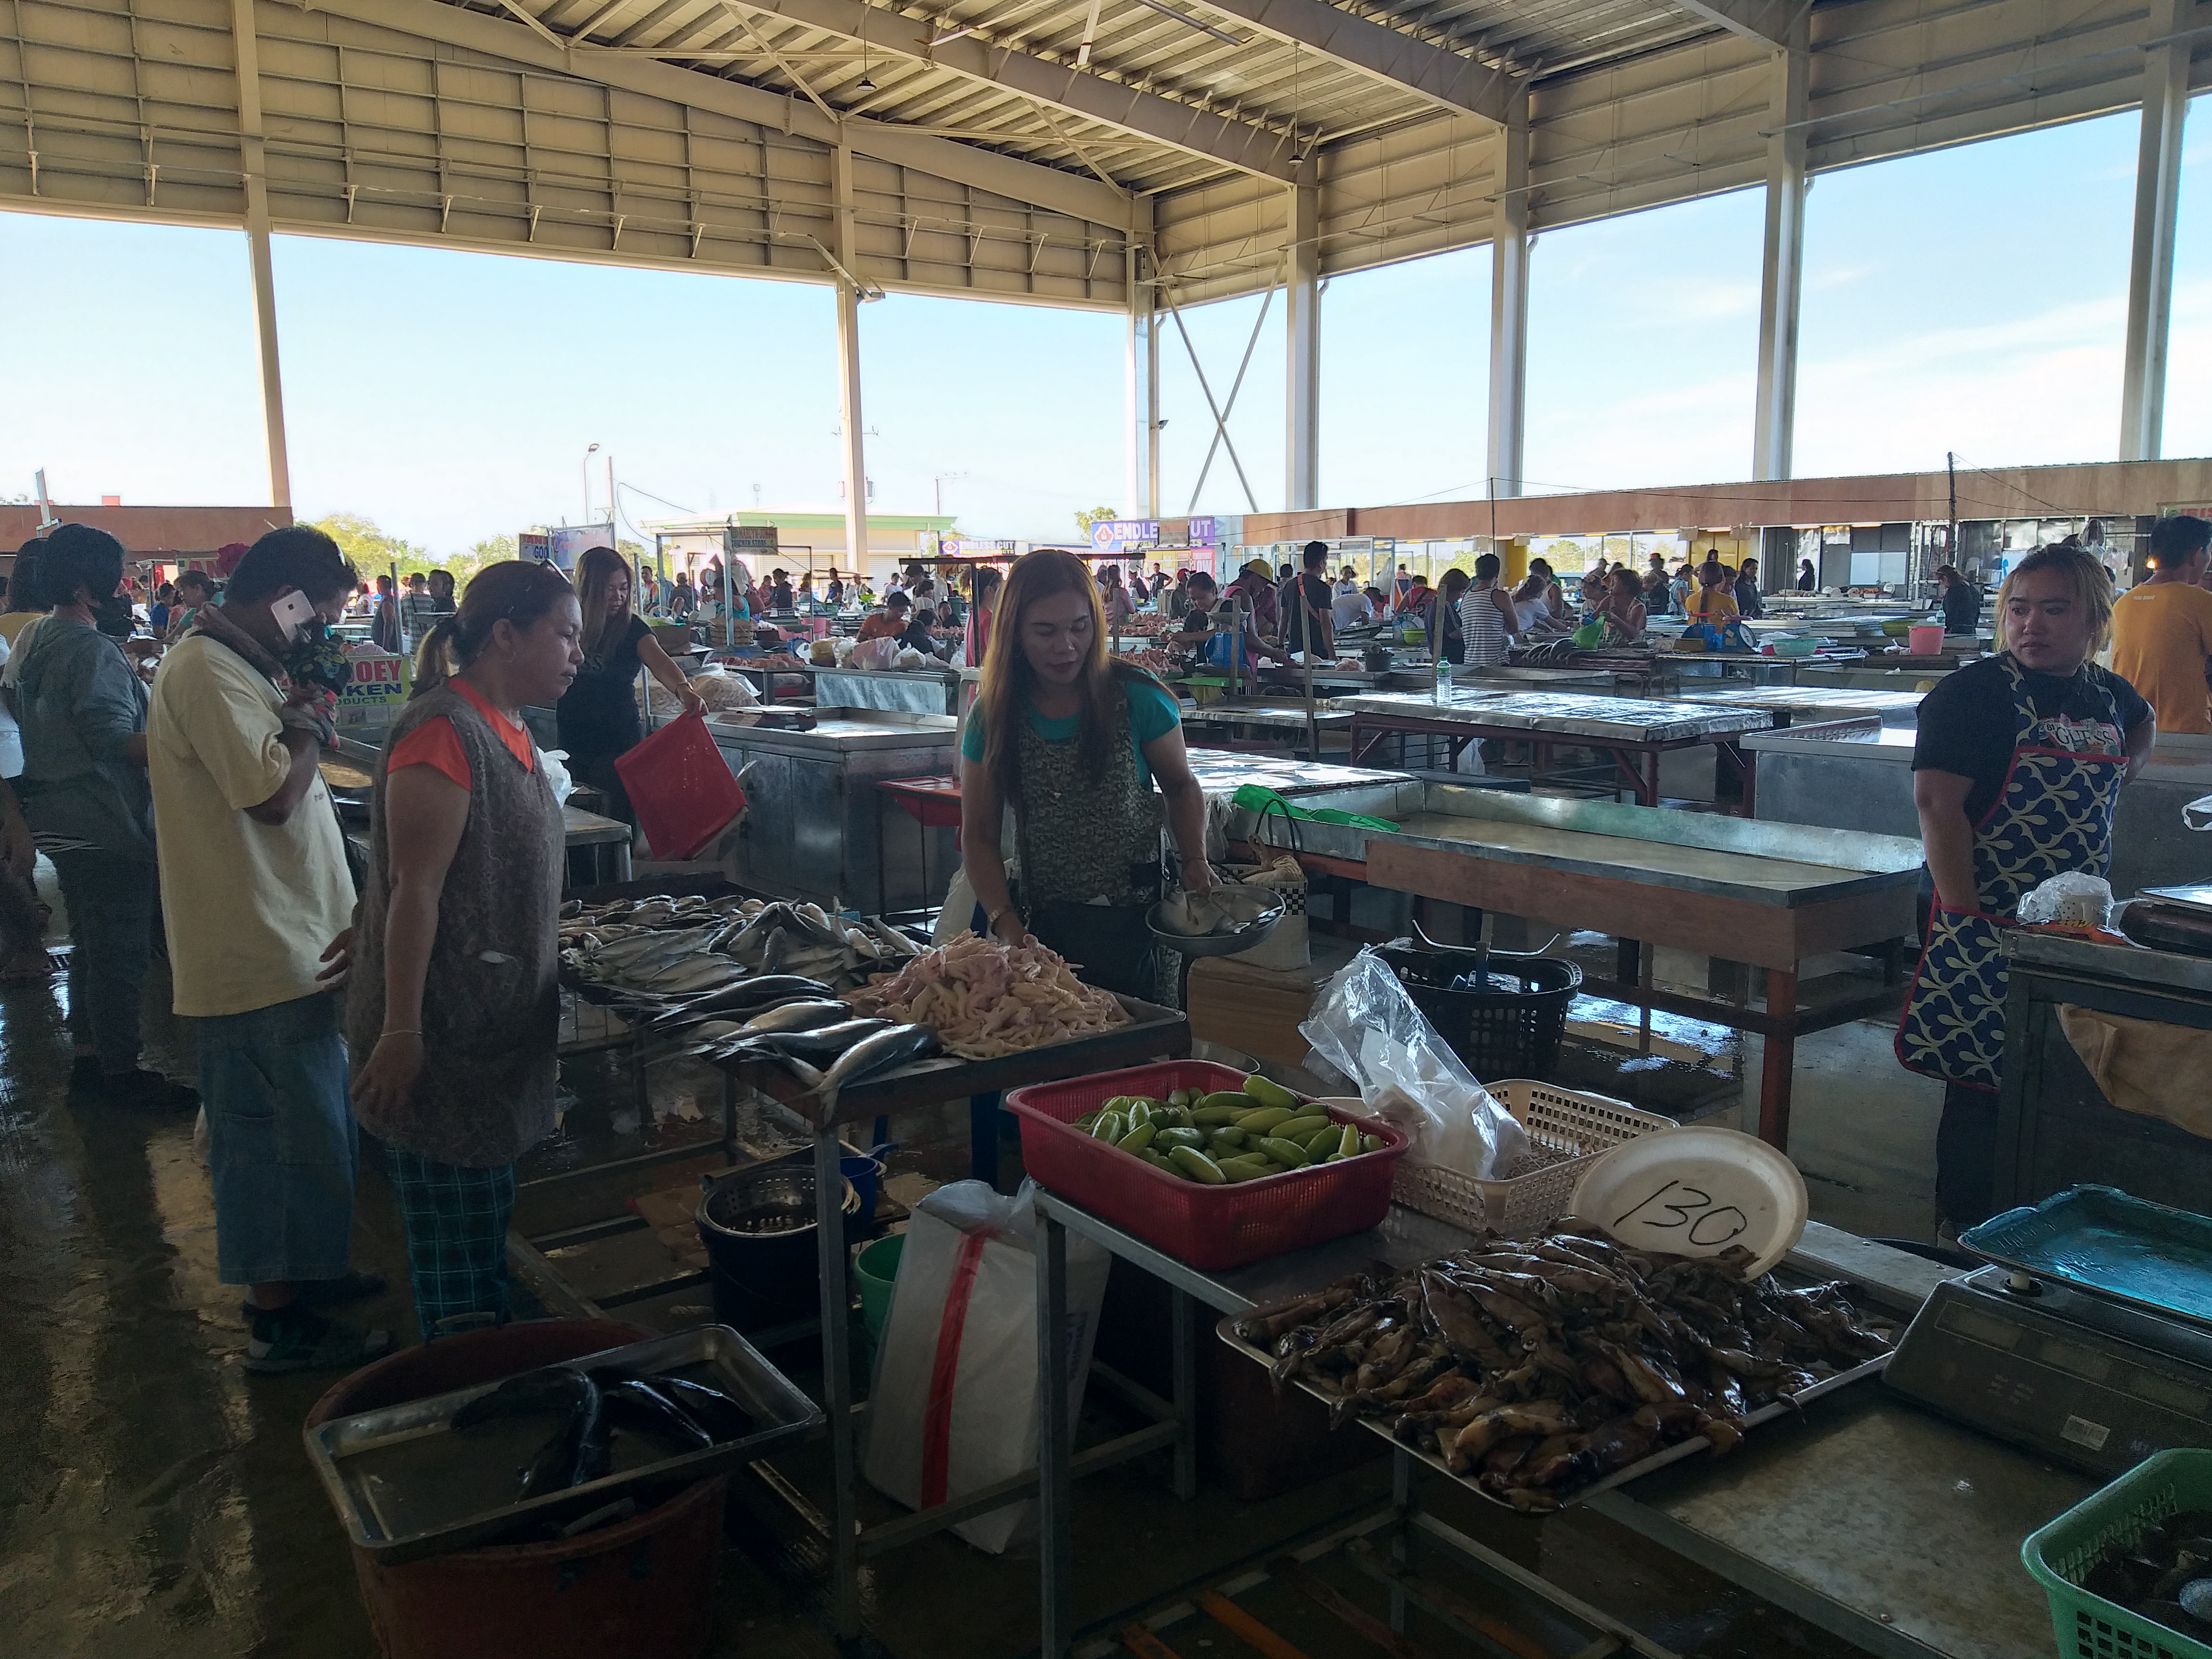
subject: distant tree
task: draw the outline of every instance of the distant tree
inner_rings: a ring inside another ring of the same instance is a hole
[[[471,545],[467,555],[456,556],[455,564],[466,562],[472,570],[490,563],[514,560],[519,556],[517,538],[512,534],[501,533],[478,540]]]
[[[1093,525],[1098,522],[1115,519],[1118,510],[1110,507],[1101,506],[1091,508],[1077,511],[1074,515],[1081,538],[1086,541],[1090,538]]]
[[[366,582],[371,582],[375,575],[389,574],[395,566],[402,576],[438,567],[439,562],[430,551],[385,532],[368,515],[342,510],[310,522],[334,539]]]

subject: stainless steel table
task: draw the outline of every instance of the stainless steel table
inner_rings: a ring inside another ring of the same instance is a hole
[[[2094,1490],[2094,1483],[1939,1419],[1869,1381],[1819,1403],[1796,1422],[1765,1425],[1727,1458],[1692,1457],[1589,1500],[1589,1508],[1885,1659],[2013,1659],[2048,1650],[2050,1626],[2043,1594],[2018,1563],[2020,1539]],[[1041,1557],[1043,1659],[1061,1659],[1073,1644],[1072,1428],[1060,1337],[1066,1328],[1066,1234],[1085,1237],[1170,1285],[1181,1320],[1194,1303],[1230,1316],[1319,1286],[1378,1259],[1401,1267],[1463,1247],[1470,1235],[1395,1206],[1379,1229],[1228,1273],[1200,1273],[1054,1194],[1038,1194]],[[1420,1509],[1419,1482],[1437,1478],[1404,1449],[1394,1449],[1392,1516],[1406,1545],[1414,1535],[1444,1545],[1480,1575],[1537,1595],[1589,1632],[1589,1653],[1625,1652],[1670,1659],[1667,1650]],[[1789,1263],[1810,1277],[1851,1276],[1870,1303],[1909,1316],[1944,1270],[1814,1223]],[[1189,1342],[1177,1325],[1178,1392],[1187,1380]],[[1393,1626],[1402,1630],[1404,1603],[1394,1586]]]
[[[1342,697],[1334,705],[1354,714],[1349,759],[1356,765],[1369,758],[1383,738],[1393,734],[1443,737],[1448,740],[1454,762],[1468,743],[1492,738],[1529,742],[1540,769],[1558,748],[1594,749],[1609,757],[1614,770],[1603,793],[1618,794],[1622,775],[1640,805],[1658,805],[1660,756],[1671,751],[1710,745],[1734,764],[1743,781],[1742,814],[1751,816],[1753,808],[1753,780],[1735,741],[1746,732],[1771,728],[1775,716],[1762,708],[1709,708],[1678,702],[1543,691],[1503,692],[1454,686],[1448,696],[1393,693]]]

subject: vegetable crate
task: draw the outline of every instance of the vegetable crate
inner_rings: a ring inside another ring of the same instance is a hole
[[[1510,1236],[1528,1236],[1540,1231],[1565,1214],[1578,1179],[1594,1158],[1649,1131],[1675,1127],[1672,1119],[1634,1109],[1616,1099],[1517,1078],[1486,1085],[1492,1097],[1528,1133],[1531,1152],[1505,1178],[1481,1179],[1409,1156],[1397,1165],[1392,1195],[1401,1204],[1472,1231],[1488,1230]]]
[[[1241,1091],[1246,1074],[1208,1061],[1184,1060],[1149,1065],[1013,1091],[1004,1103],[1019,1118],[1024,1168],[1042,1185],[1170,1255],[1201,1270],[1224,1270],[1370,1228],[1383,1220],[1392,1200],[1392,1172],[1406,1147],[1406,1136],[1392,1125],[1332,1105],[1328,1115],[1383,1139],[1382,1148],[1344,1161],[1223,1186],[1187,1182],[1073,1127],[1075,1120],[1117,1095],[1164,1097],[1174,1090]]]
[[[2061,1659],[2212,1659],[2212,1648],[2081,1588],[2080,1583],[2114,1541],[2132,1546],[2149,1525],[2179,1510],[2212,1508],[2212,1450],[2182,1449],[2157,1453],[2027,1537],[2022,1547],[2022,1562],[2047,1593]]]

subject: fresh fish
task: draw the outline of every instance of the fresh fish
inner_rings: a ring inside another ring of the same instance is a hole
[[[809,902],[792,906],[792,918],[796,929],[802,937],[811,943],[842,949],[847,943],[842,927],[819,905]]]
[[[926,1024],[894,1025],[865,1037],[845,1050],[825,1073],[819,1087],[824,1113],[833,1109],[842,1087],[848,1082],[939,1052],[940,1045],[934,1031]]]
[[[449,1427],[462,1432],[497,1419],[536,1413],[571,1413],[582,1403],[591,1386],[587,1378],[568,1366],[555,1366],[522,1373],[507,1379],[495,1389],[467,1402],[454,1413]]]
[[[793,1030],[764,1032],[736,1040],[730,1047],[747,1052],[793,1057],[817,1066],[831,1064],[860,1042],[892,1028],[894,1023],[878,1018],[850,1018],[813,1030]]]
[[[751,1413],[722,1391],[673,1376],[659,1376],[651,1379],[653,1387],[711,1433],[717,1441],[740,1439],[752,1433],[757,1425]]]
[[[749,1034],[811,1030],[843,1022],[852,1017],[851,1006],[840,1000],[810,999],[781,1003],[744,1021],[742,1026],[734,1029]]]
[[[652,1433],[687,1451],[703,1449],[712,1445],[715,1437],[646,1378],[630,1377],[612,1382],[601,1389],[605,1409],[614,1426]]]
[[[520,1495],[526,1498],[537,1498],[604,1477],[611,1463],[607,1430],[599,1388],[587,1376],[571,1370],[580,1384],[567,1424],[544,1443],[523,1474]]]
[[[896,959],[908,958],[921,954],[921,947],[899,930],[875,916],[863,919],[863,923],[884,945],[892,957]]]
[[[787,963],[796,953],[793,935],[788,928],[779,926],[769,933],[758,963],[764,973],[773,974],[783,971]]]
[[[684,1003],[677,1012],[684,1016],[724,1012],[744,1012],[748,1016],[765,1011],[769,1006],[796,998],[826,1000],[835,995],[830,985],[799,975],[763,975],[750,976]]]
[[[726,949],[739,960],[758,965],[770,934],[790,918],[790,907],[787,902],[778,901],[769,904],[750,918],[737,937]]]

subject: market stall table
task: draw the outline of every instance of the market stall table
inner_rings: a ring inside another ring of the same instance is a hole
[[[789,1126],[812,1139],[814,1157],[824,1406],[832,1453],[830,1603],[835,1633],[847,1640],[860,1634],[860,1565],[862,1559],[919,1540],[1036,1492],[1036,1476],[1017,1477],[951,1502],[863,1530],[860,1523],[850,1360],[850,1297],[842,1216],[839,1127],[935,1107],[949,1101],[1188,1055],[1192,1035],[1184,1015],[1131,999],[1118,998],[1132,1021],[1109,1031],[981,1061],[939,1056],[848,1083],[825,1115],[810,1090],[781,1065],[738,1057],[721,1062],[732,1079],[767,1096]],[[1167,1419],[1085,1452],[1076,1472],[1090,1473],[1154,1449],[1173,1448],[1177,1495],[1188,1498],[1194,1488],[1196,1437],[1194,1362],[1187,1335],[1178,1338],[1175,1395]]]
[[[1856,715],[1874,715],[1886,726],[1916,730],[1919,707],[1925,693],[1906,690],[1878,691],[1809,685],[1709,686],[1691,683],[1674,694],[1672,701],[1701,705],[1739,708],[1765,708],[1777,715],[1777,728]]]
[[[959,785],[956,778],[947,775],[879,780],[875,785],[880,801],[889,799],[915,819],[923,832],[934,828],[958,830],[961,823],[961,797]],[[925,834],[920,851],[922,874],[921,902],[927,905],[934,890],[929,878],[928,849]],[[878,883],[887,909],[897,908],[889,905],[890,886],[884,866],[880,822],[878,827]]]
[[[1992,1198],[1995,1210],[2030,1204],[2078,1183],[2109,1185],[2153,1202],[2201,1212],[2212,1191],[2212,1142],[2172,1121],[2117,1107],[2106,1097],[2063,1027],[2069,1012],[2178,1028],[2169,1042],[2198,1057],[2196,1073],[2172,1073],[2176,1105],[2201,1104],[2205,1078],[2212,1076],[2212,958],[2099,943],[2009,927],[2000,937],[2008,969],[2009,995]]]
[[[1288,744],[1302,758],[1320,759],[1310,752],[1310,731],[1324,739],[1332,736],[1348,736],[1353,716],[1322,707],[1310,715],[1301,702],[1238,698],[1202,704],[1182,715],[1186,732],[1220,730],[1224,742],[1261,743],[1272,747]]]
[[[2044,1597],[2017,1564],[2021,1538],[2092,1491],[2096,1484],[1926,1413],[1868,1380],[1810,1407],[1800,1420],[1755,1428],[1725,1460],[1694,1455],[1588,1499],[1588,1507],[1885,1659],[2013,1659],[2047,1649],[2051,1626]],[[1039,1346],[1042,1659],[1062,1659],[1073,1644],[1071,1421],[1065,1368],[1042,1358],[1064,1352],[1066,1235],[1075,1232],[1166,1282],[1180,1297],[1232,1316],[1316,1289],[1379,1261],[1402,1267],[1468,1247],[1473,1236],[1395,1205],[1380,1228],[1224,1273],[1195,1270],[1053,1192],[1039,1192],[1036,1272],[1044,1338]],[[1533,1592],[1587,1631],[1588,1651],[1667,1656],[1669,1651],[1419,1508],[1419,1488],[1433,1475],[1406,1449],[1394,1445],[1391,1521],[1449,1549],[1493,1582]],[[1810,1279],[1849,1274],[1873,1305],[1903,1321],[1924,1300],[1940,1272],[1917,1258],[1813,1224],[1785,1267]],[[1404,1601],[1394,1595],[1394,1628],[1402,1629]]]
[[[1345,697],[1335,706],[1354,713],[1350,760],[1356,765],[1369,759],[1386,736],[1437,736],[1449,740],[1454,762],[1467,743],[1494,738],[1531,743],[1540,769],[1557,748],[1587,748],[1606,754],[1642,805],[1656,806],[1660,799],[1659,763],[1663,754],[1711,745],[1735,765],[1744,781],[1742,811],[1749,817],[1753,806],[1752,780],[1737,741],[1745,732],[1771,728],[1774,717],[1767,709],[1698,709],[1677,702],[1541,692],[1501,694],[1454,687],[1447,696],[1401,693]],[[1603,793],[1618,794],[1617,784]]]
[[[1765,1039],[1759,1110],[1759,1134],[1776,1146],[1786,1146],[1796,1037],[1881,1012],[1899,999],[1892,986],[1807,1011],[1799,1006],[1799,967],[1805,959],[1833,951],[1880,946],[1893,975],[1896,941],[1911,933],[1922,849],[1918,842],[1594,801],[1504,794],[1493,791],[1405,780],[1308,795],[1302,803],[1395,822],[1395,831],[1322,823],[1300,823],[1295,850],[1278,822],[1239,813],[1229,833],[1295,853],[1306,869],[1416,896],[1611,935],[1621,941],[1620,978],[1584,981],[1587,993],[1758,1033]],[[1765,1007],[1663,992],[1650,983],[1648,949],[1669,945],[1765,970]]]

